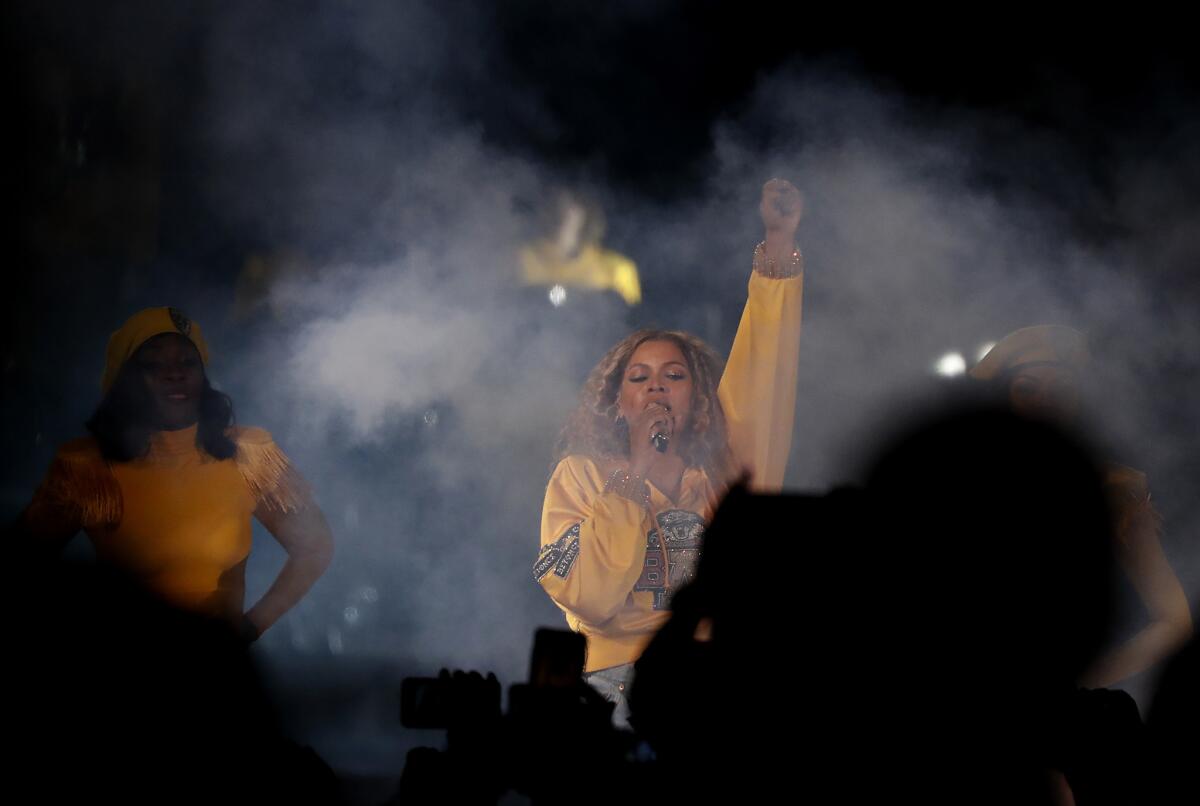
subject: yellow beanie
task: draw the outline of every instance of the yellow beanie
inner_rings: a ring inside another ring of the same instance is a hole
[[[1076,370],[1083,370],[1090,360],[1085,335],[1069,327],[1055,325],[1038,325],[1017,330],[1001,339],[968,374],[979,380],[993,380],[1005,372],[1019,366],[1034,363],[1054,363],[1069,366]]]
[[[191,320],[179,309],[168,307],[156,307],[142,310],[132,316],[116,331],[109,338],[106,354],[106,362],[101,382],[102,393],[107,393],[124,365],[140,346],[153,337],[165,333],[178,333],[188,338],[197,348],[204,364],[208,365],[209,357],[208,348],[199,325]]]

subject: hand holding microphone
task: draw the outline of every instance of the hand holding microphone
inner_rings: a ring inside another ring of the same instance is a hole
[[[633,449],[632,464],[644,470],[654,463],[657,457],[667,453],[674,430],[674,418],[669,405],[661,402],[651,402],[630,424],[631,432],[634,438],[630,441]]]
[[[648,410],[656,412],[660,415],[656,417],[652,421],[650,441],[659,453],[666,453],[668,448],[673,429],[673,421],[670,406],[664,403],[653,403],[648,406]]]

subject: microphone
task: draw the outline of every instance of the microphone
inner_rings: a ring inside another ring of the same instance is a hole
[[[655,448],[660,453],[664,453],[668,450],[669,438],[664,432],[659,431],[653,434],[651,438]]]

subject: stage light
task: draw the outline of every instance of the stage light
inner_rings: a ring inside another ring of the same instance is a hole
[[[565,303],[567,294],[565,287],[560,284],[556,284],[549,289],[548,296],[549,300],[554,307],[560,307]]]
[[[965,360],[961,354],[956,352],[949,352],[940,357],[934,365],[934,369],[936,373],[944,377],[952,377],[960,375],[966,371],[966,364]]]

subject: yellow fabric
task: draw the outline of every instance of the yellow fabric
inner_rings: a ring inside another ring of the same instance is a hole
[[[641,302],[639,275],[635,263],[619,253],[591,244],[584,246],[573,259],[564,259],[552,242],[542,241],[521,249],[519,256],[523,282],[527,285],[550,286],[558,284],[563,286],[616,291],[630,307]]]
[[[1085,335],[1069,327],[1054,325],[1039,325],[1020,329],[1007,335],[991,349],[969,373],[974,379],[987,381],[995,379],[1006,371],[1025,364],[1042,363],[1064,364],[1078,370],[1084,369],[1089,359]]]
[[[678,499],[673,502],[650,484],[650,509],[602,488],[613,468],[586,456],[572,455],[559,462],[547,486],[542,518],[539,554],[533,570],[537,580],[565,614],[569,627],[588,636],[587,672],[635,661],[669,615],[669,594],[690,579],[698,559],[703,529],[715,510],[719,488],[700,468],[689,468],[683,475]],[[752,469],[754,485],[762,489],[775,489],[781,484],[790,444],[794,414],[803,278],[770,279],[755,274],[750,281],[749,298],[720,387],[720,399],[731,427],[731,443],[737,462]],[[669,557],[664,569],[659,533],[665,534]],[[669,575],[669,589],[663,571]]]
[[[208,347],[198,323],[192,321],[179,310],[167,307],[156,307],[142,310],[130,317],[118,330],[111,334],[106,351],[106,362],[101,381],[102,392],[106,392],[110,389],[120,370],[139,347],[152,337],[165,333],[179,333],[190,339],[197,348],[204,364],[209,362]]]
[[[91,538],[100,559],[128,571],[152,591],[179,606],[216,615],[239,615],[243,606],[241,568],[251,549],[251,516],[259,505],[286,510],[297,508],[304,499],[304,490],[297,487],[285,456],[262,428],[237,428],[232,435],[239,448],[236,459],[218,460],[196,447],[196,425],[184,430],[154,433],[147,456],[128,462],[105,463],[94,440],[77,440],[62,447],[24,517],[37,532],[39,522],[62,523],[68,517]]]
[[[236,464],[252,495],[259,505],[281,512],[294,512],[304,507],[312,495],[306,483],[293,471],[289,459],[273,440],[268,432],[260,428],[238,428],[235,435],[237,447]]]
[[[556,467],[547,489],[541,529],[542,549],[533,573],[565,614],[570,628],[587,635],[587,672],[634,661],[669,615],[664,602],[664,580],[651,576],[662,567],[658,550],[648,552],[649,536],[665,513],[691,513],[707,523],[716,507],[716,494],[704,471],[691,467],[683,477],[679,499],[673,503],[650,484],[651,510],[614,493],[602,491],[611,469],[578,454],[566,458]],[[693,550],[691,545],[672,550],[672,584],[682,584],[694,570],[695,556],[687,564],[679,554]],[[695,542],[684,534],[680,542]]]
[[[73,532],[85,529],[109,527],[120,522],[122,507],[121,494],[116,480],[108,469],[96,441],[90,437],[69,441],[59,448],[44,479],[22,517],[35,528],[36,533],[58,533],[58,524]]]
[[[790,450],[795,408],[803,291],[803,276],[774,280],[753,272],[749,285],[749,295],[718,391],[718,395],[728,424],[731,447],[736,461],[751,471],[751,487],[762,492],[776,491],[781,487]]]

